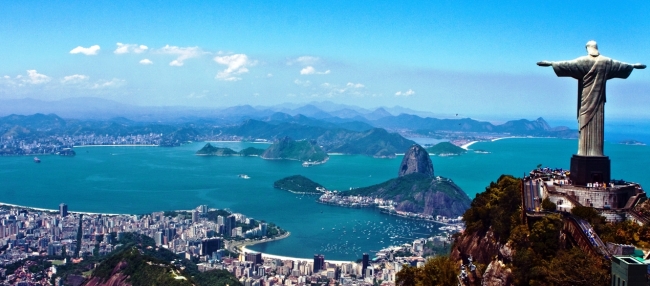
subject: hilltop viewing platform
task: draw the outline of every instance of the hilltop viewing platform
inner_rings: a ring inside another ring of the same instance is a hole
[[[585,186],[573,184],[570,178],[570,172],[562,169],[539,168],[531,171],[529,175],[524,178],[523,189],[525,211],[542,211],[542,201],[548,198],[556,207],[556,211],[570,212],[573,207],[580,206],[591,207],[595,209],[608,220],[612,222],[630,220],[636,221],[640,224],[646,224],[649,220],[634,208],[647,198],[646,193],[639,184],[622,180],[612,180],[608,182],[601,182],[589,183]]]

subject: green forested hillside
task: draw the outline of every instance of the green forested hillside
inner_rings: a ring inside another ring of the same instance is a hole
[[[285,137],[272,144],[261,156],[262,158],[269,159],[290,159],[294,160],[318,162],[323,161],[330,157],[314,142],[307,140],[295,141],[287,137]]]

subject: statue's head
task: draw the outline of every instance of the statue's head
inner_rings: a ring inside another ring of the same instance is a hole
[[[586,47],[587,51],[589,55],[594,57],[599,56],[598,46],[597,45],[596,41],[595,41],[592,40],[587,42]]]

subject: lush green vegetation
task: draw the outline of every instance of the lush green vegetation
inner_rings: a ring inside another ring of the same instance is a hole
[[[241,285],[241,283],[231,273],[226,270],[209,270],[211,271],[202,272],[198,274],[194,277],[194,281],[196,281],[197,285],[228,285],[232,286]]]
[[[462,190],[452,182],[446,179],[439,181],[420,173],[414,173],[395,178],[379,184],[367,187],[357,188],[346,192],[347,195],[353,195],[372,196],[384,198],[393,198],[399,196],[406,199],[414,199],[413,197],[416,193],[428,190],[442,191],[454,199],[465,199],[469,200]]]
[[[379,128],[375,128],[361,133],[353,133],[339,129],[335,131],[329,131],[317,138],[318,142],[325,146],[329,152],[352,154],[361,154],[378,157],[395,157],[395,153],[399,153],[404,152],[410,148],[415,142],[407,139],[396,133],[390,133],[383,129]]]
[[[303,193],[311,193],[316,194],[321,192],[316,189],[318,188],[323,188],[323,186],[301,175],[296,175],[288,177],[275,181],[273,186],[276,188],[289,191]]]
[[[433,215],[442,214],[448,216],[456,216],[461,214],[469,207],[470,199],[461,189],[450,180],[443,178],[440,180],[435,179],[420,173],[414,173],[398,177],[376,185],[354,189],[344,193],[347,195],[355,195],[368,196],[394,200],[400,203],[407,202],[409,205],[409,211],[418,212],[423,212],[427,206],[423,194],[429,192],[435,193],[441,192],[453,203],[444,205],[435,205]],[[429,207],[433,206],[430,203]]]
[[[208,143],[205,146],[196,152],[196,155],[217,156],[237,156],[240,154],[239,153],[229,148],[216,147],[211,145],[212,144]]]
[[[240,151],[239,154],[242,156],[259,156],[263,154],[265,150],[263,149],[256,148],[252,147],[248,147]]]
[[[453,286],[458,285],[457,275],[459,274],[458,265],[447,256],[435,256],[435,257],[428,259],[423,268],[418,268],[405,265],[396,275],[396,285],[401,286],[427,286],[432,285]]]
[[[470,208],[464,213],[463,218],[465,222],[467,232],[471,233],[478,232],[484,232],[491,228],[495,236],[500,242],[505,243],[510,236],[511,229],[520,221],[521,196],[520,191],[520,180],[513,177],[503,175],[496,182],[491,182],[484,192],[478,194],[472,202]]]
[[[573,245],[570,240],[560,240],[560,231],[562,227],[562,218],[560,214],[551,214],[539,219],[529,218],[528,224],[523,224],[521,218],[521,203],[520,180],[510,176],[501,176],[496,183],[492,182],[485,192],[478,194],[471,204],[471,208],[463,215],[467,228],[463,236],[470,235],[483,235],[489,230],[493,231],[494,239],[503,244],[509,242],[514,253],[511,261],[505,260],[507,266],[511,269],[515,285],[609,285],[609,265],[598,257],[592,257]],[[603,231],[607,228],[603,219],[591,208],[574,208],[574,215],[581,217],[595,224],[594,229]]]
[[[120,273],[129,277],[127,281],[135,285],[241,285],[231,273],[220,271],[210,271],[203,273],[199,272],[197,266],[192,262],[176,255],[172,252],[164,248],[155,247],[155,243],[153,239],[149,237],[132,233],[125,233],[123,239],[118,241],[124,245],[117,249],[108,256],[93,272],[92,277],[97,277],[104,280],[108,279],[112,275],[113,271],[118,264],[122,266]],[[175,279],[174,276],[183,276],[188,280]]]
[[[262,154],[262,157],[266,159],[290,159],[302,161],[306,161],[319,162],[327,159],[330,157],[313,141],[307,140],[295,141],[287,137],[286,137],[274,143]]]
[[[207,144],[202,148],[196,152],[196,155],[209,156],[259,156],[264,153],[265,150],[252,147],[245,148],[239,152],[237,152],[229,148],[223,147],[215,147],[209,143],[205,143]]]
[[[551,202],[549,198],[547,196],[542,202],[541,206],[543,210],[548,211],[555,211],[557,210],[557,206],[555,203]]]
[[[114,270],[118,268],[121,275],[128,276],[127,281],[134,285],[168,285],[173,286],[194,285],[186,279],[175,279],[174,277],[180,274],[180,270],[166,262],[147,255],[143,255],[137,247],[132,247],[123,250],[107,259],[98,266],[93,272],[92,278],[102,279],[100,281],[107,281],[110,277],[115,275]]]
[[[449,154],[458,155],[462,154],[466,152],[466,150],[455,145],[449,142],[441,142],[439,143],[426,149],[430,154],[438,155],[443,154]]]

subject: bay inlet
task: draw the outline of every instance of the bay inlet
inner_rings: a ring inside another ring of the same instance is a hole
[[[414,239],[439,234],[440,224],[411,220],[383,214],[377,210],[344,208],[316,203],[314,196],[296,194],[272,188],[274,181],[290,175],[301,174],[331,189],[343,190],[380,183],[396,176],[401,157],[393,159],[377,159],[365,156],[333,156],[327,163],[309,168],[302,167],[300,162],[283,160],[265,160],[255,157],[206,157],[193,154],[206,143],[200,142],[173,148],[151,147],[115,147],[79,148],[75,157],[43,156],[41,164],[34,164],[29,157],[0,157],[0,202],[54,210],[63,201],[72,211],[100,213],[118,213],[139,214],[157,211],[191,209],[203,203],[212,208],[226,209],[275,224],[291,232],[291,236],[281,240],[249,246],[251,250],[284,256],[309,258],[315,253],[323,253],[327,259],[353,261],[361,257],[362,253],[375,251],[390,245],[409,243]],[[468,148],[487,150],[489,154],[466,153],[460,156],[440,157],[432,156],[435,174],[450,178],[472,198],[503,173],[519,176],[540,164],[551,167],[568,168],[570,157],[576,145],[576,140],[527,138],[475,143]],[[650,184],[643,170],[650,162],[650,149],[646,146],[634,146],[606,143],[605,152],[612,160],[612,173],[614,178],[638,182],[644,186]],[[260,148],[262,144],[234,142],[214,142],[214,146],[230,148],[237,151],[250,146]],[[242,180],[237,174],[248,174],[252,179]]]

